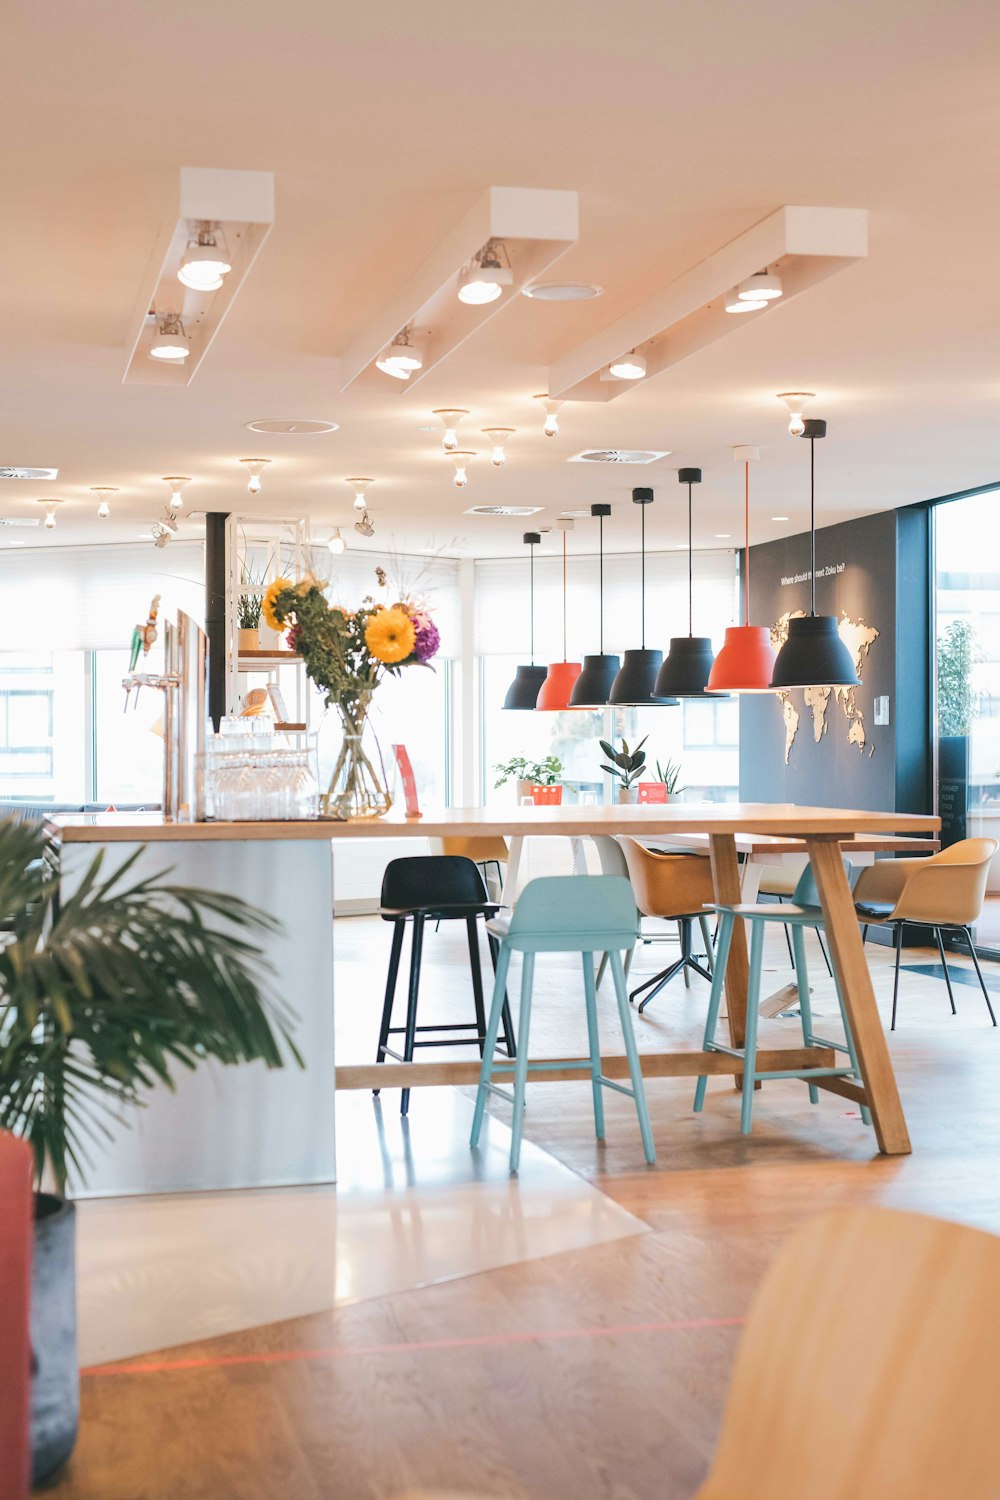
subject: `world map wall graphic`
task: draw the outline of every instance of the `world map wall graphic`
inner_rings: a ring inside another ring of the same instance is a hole
[[[863,753],[867,744],[870,757],[874,752],[874,740],[869,744],[863,712],[857,702],[857,687],[812,686],[804,689],[805,707],[811,711],[813,738],[817,745],[828,731],[828,710],[831,696],[835,697],[846,719],[848,743]],[[877,627],[843,613],[837,625],[840,637],[851,654],[858,676],[863,677],[863,668],[872,646],[881,634]],[[792,749],[800,730],[802,716],[788,691],[777,692],[784,723],[784,764],[789,765]],[[788,623],[791,618],[803,617],[807,612],[802,609],[784,612],[770,628],[771,643],[777,651],[784,644],[788,634]]]

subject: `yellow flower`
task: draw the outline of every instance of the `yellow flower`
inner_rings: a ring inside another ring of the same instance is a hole
[[[292,587],[291,580],[284,578],[278,578],[269,585],[262,599],[262,614],[267,625],[273,630],[280,633],[286,629],[287,622],[280,620],[274,612],[274,601],[279,594]]]
[[[370,618],[365,631],[365,641],[369,651],[379,660],[388,665],[396,664],[404,660],[412,653],[415,642],[415,631],[412,621],[406,612],[398,606],[380,610]]]

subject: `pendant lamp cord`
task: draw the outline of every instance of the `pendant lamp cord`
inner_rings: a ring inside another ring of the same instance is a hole
[[[534,612],[534,544],[532,543],[529,548],[530,570],[530,644],[531,666],[535,665]]]
[[[645,504],[640,506],[641,526],[641,641],[642,649],[645,650]]]
[[[562,660],[568,661],[567,652],[567,628],[565,628],[565,530],[562,534]]]
[[[749,628],[750,620],[749,601],[750,591],[749,525],[749,461],[745,461],[745,555],[744,579],[745,599],[745,625]]]
[[[600,655],[604,656],[603,629],[603,513],[599,518],[599,637]]]
[[[814,618],[816,614],[816,544],[815,521],[815,439],[810,436],[810,526],[811,548],[811,614]]]
[[[688,507],[689,515],[689,544],[688,548],[689,562],[689,638],[693,637],[693,508],[693,485],[689,481],[689,503]]]

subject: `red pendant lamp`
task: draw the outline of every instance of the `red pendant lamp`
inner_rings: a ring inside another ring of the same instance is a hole
[[[581,675],[582,666],[580,662],[571,662],[566,659],[567,653],[567,532],[573,528],[573,519],[561,518],[556,523],[563,535],[563,660],[549,664],[548,672],[538,694],[536,709],[543,711],[562,711],[570,708],[570,696],[577,679]]]
[[[762,693],[774,690],[770,687],[776,655],[771,643],[769,627],[750,625],[749,462],[759,459],[759,448],[752,446],[740,445],[733,448],[734,459],[745,464],[745,563],[744,580],[745,620],[742,625],[726,627],[724,646],[715,660],[707,682],[707,692]]]

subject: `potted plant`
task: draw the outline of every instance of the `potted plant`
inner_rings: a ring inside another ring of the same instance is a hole
[[[240,654],[260,649],[261,597],[253,594],[241,594],[238,603],[238,650]]]
[[[646,755],[642,748],[648,737],[647,735],[632,752],[623,737],[620,751],[616,751],[611,743],[602,739],[598,742],[611,764],[603,763],[601,768],[619,782],[616,800],[621,804],[638,803],[638,780],[646,761]]]
[[[938,809],[942,819],[941,840],[945,847],[967,837],[967,814],[970,759],[970,738],[975,705],[972,681],[973,666],[981,657],[973,627],[967,620],[953,620],[939,638],[937,645],[937,698],[939,739],[938,756]]]
[[[537,805],[561,805],[562,786],[557,781],[564,768],[561,761],[556,755],[550,755],[543,761],[533,761],[523,757],[515,757],[504,763],[495,765],[493,769],[498,774],[493,788],[498,789],[513,779],[517,781],[516,791],[519,804],[529,795]]]
[[[260,955],[252,934],[275,929],[273,919],[228,895],[168,884],[157,876],[138,878],[131,872],[140,850],[110,875],[102,873],[102,854],[93,861],[77,889],[68,896],[43,860],[44,833],[37,823],[2,821],[0,825],[0,916],[6,939],[0,946],[0,1128],[27,1139],[34,1156],[37,1193],[31,1317],[33,1364],[31,1434],[34,1483],[52,1473],[69,1456],[75,1441],[78,1413],[75,1310],[74,1205],[67,1196],[67,1177],[85,1178],[88,1141],[109,1137],[123,1107],[141,1104],[146,1090],[158,1083],[171,1087],[175,1066],[190,1068],[209,1057],[230,1064],[260,1059],[273,1068],[300,1059],[290,1039],[291,1011],[280,1001],[260,991]]]

